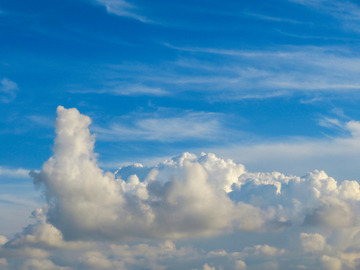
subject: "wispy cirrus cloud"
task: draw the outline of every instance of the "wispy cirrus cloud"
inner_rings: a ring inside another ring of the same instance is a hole
[[[316,93],[323,95],[329,93],[339,93],[344,90],[350,95],[356,94],[360,87],[360,56],[351,48],[306,46],[308,47],[286,46],[259,51],[253,50],[230,50],[218,48],[182,47],[165,44],[164,45],[175,50],[183,52],[183,56],[176,61],[164,62],[156,67],[138,63],[126,63],[119,65],[112,65],[103,70],[105,85],[115,85],[120,82],[127,87],[111,88],[102,92],[124,94],[173,95],[179,92],[193,91],[207,93],[206,97],[213,100],[233,99],[272,98],[289,95],[299,92],[310,94]],[[137,90],[138,85],[145,86],[145,91]],[[348,95],[342,92],[342,98]],[[207,60],[210,54],[212,61]]]
[[[16,83],[6,78],[3,78],[0,83],[0,101],[4,103],[8,103],[15,99],[16,95],[16,91],[19,89]]]
[[[321,13],[329,14],[335,18],[341,20],[344,26],[357,32],[358,32],[359,23],[360,19],[360,7],[358,2],[350,0],[349,1],[329,0],[289,0],[289,1],[310,7],[317,10]]]
[[[84,94],[89,93],[93,93],[102,94],[106,93],[118,96],[166,96],[171,94],[172,92],[166,91],[159,87],[155,87],[147,86],[143,84],[133,83],[125,83],[121,81],[113,80],[101,84],[96,87],[90,88],[92,87],[86,87],[79,85],[70,85],[68,91],[71,93],[82,93]]]
[[[312,24],[308,22],[304,22],[291,19],[279,17],[276,17],[260,14],[248,12],[244,12],[245,15],[253,17],[258,19],[271,21],[280,22],[285,22],[295,24]]]
[[[13,169],[7,168],[0,166],[0,177],[20,178],[28,178],[29,176],[29,170],[23,169],[24,168]]]
[[[152,21],[145,17],[140,15],[135,12],[138,8],[124,0],[96,0],[97,3],[105,6],[108,13],[116,14],[116,15],[135,19],[140,21],[144,23],[149,23]]]
[[[136,117],[129,121],[128,117],[121,119],[115,120],[106,127],[101,126],[96,126],[92,127],[92,131],[95,132],[100,140],[121,141],[129,141],[140,140],[149,141],[172,142],[190,140],[216,140],[220,137],[225,135],[227,132],[220,122],[221,114],[204,112],[192,112],[190,111],[171,116],[172,112],[169,111],[170,116],[146,115],[137,114]]]

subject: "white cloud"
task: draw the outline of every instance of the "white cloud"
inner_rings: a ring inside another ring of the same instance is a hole
[[[66,238],[77,238],[98,237],[122,238],[127,237],[184,238],[193,235],[211,235],[219,232],[229,225],[230,220],[240,218],[233,213],[238,212],[240,216],[245,213],[234,205],[224,192],[215,190],[207,181],[207,173],[202,165],[185,160],[180,169],[183,178],[170,180],[167,185],[158,181],[140,182],[135,178],[127,183],[122,180],[116,180],[112,173],[104,173],[98,168],[93,150],[94,139],[87,128],[91,121],[88,117],[82,115],[75,109],[66,110],[59,106],[56,124],[55,155],[45,163],[40,174],[32,173],[36,184],[44,186],[46,195],[50,205],[47,215],[49,221],[62,231]],[[68,200],[68,194],[73,194],[72,200]],[[197,193],[199,188],[203,189],[201,195]]]
[[[337,93],[341,92],[342,96],[354,94],[360,87],[358,57],[356,50],[348,46],[346,50],[342,47],[308,46],[304,47],[290,46],[284,46],[261,51],[251,50],[236,50],[216,48],[182,47],[165,44],[163,45],[184,52],[184,56],[179,60],[172,62],[164,62],[156,68],[142,64],[126,64],[108,66],[108,70],[102,70],[105,82],[110,80],[106,74],[111,73],[115,84],[120,79],[130,85],[150,85],[154,88],[158,88],[169,93],[185,92],[189,90],[207,93],[206,98],[216,101],[219,100],[271,98],[292,94],[299,91],[304,92],[313,97],[315,90],[318,99],[329,93]],[[212,54],[212,62],[204,60],[204,54]],[[101,76],[97,72],[97,77]]]
[[[343,267],[342,266],[340,259],[334,257],[330,257],[326,255],[325,255],[321,257],[320,261],[323,266],[326,270],[339,270]]]
[[[330,14],[335,17],[346,21],[350,20],[353,21],[358,21],[360,18],[360,7],[355,3],[357,2],[350,1],[328,0],[327,1],[321,0],[289,0],[292,2],[298,3],[304,5],[317,9],[321,12]]]
[[[92,128],[92,131],[97,133],[100,140],[123,141],[145,140],[150,141],[155,141],[170,142],[187,140],[192,139],[198,139],[215,140],[222,136],[224,136],[227,131],[225,131],[220,122],[220,115],[215,113],[199,112],[184,112],[184,114],[180,116],[159,117],[155,116],[151,117],[138,115],[137,120],[130,124],[122,123],[123,121],[111,123],[109,128],[107,128],[96,126]]]
[[[94,137],[89,130],[91,119],[75,110],[59,107],[53,156],[43,166],[40,173],[31,173],[37,186],[41,186],[47,199],[47,204],[32,213],[36,223],[26,227],[12,239],[1,237],[0,262],[11,270],[24,269],[140,269],[144,268],[157,269],[187,269],[282,269],[290,263],[300,269],[316,267],[338,270],[343,266],[357,268],[360,255],[360,226],[358,214],[360,207],[360,185],[355,181],[346,181],[339,183],[323,171],[315,171],[302,177],[288,176],[278,172],[266,173],[249,173],[243,165],[205,153],[198,155],[185,153],[150,168],[137,164],[119,169],[116,174],[102,171],[98,166],[94,149]],[[357,136],[358,124],[351,123],[346,125]],[[193,247],[188,243],[197,243],[198,247]]]
[[[3,95],[0,95],[0,101],[4,103],[7,103],[12,101],[16,96],[16,92],[18,89],[18,87],[16,83],[6,78],[4,78],[1,80],[0,87],[0,93]]]
[[[41,270],[71,270],[71,268],[67,267],[62,267],[55,265],[52,261],[44,259],[30,259],[26,261],[25,262],[22,266],[21,270],[34,270],[32,269]]]
[[[135,11],[137,8],[124,0],[96,0],[96,2],[100,4],[105,6],[108,13],[112,13],[121,16],[132,18],[140,21],[145,23],[152,22],[146,18],[146,17],[138,15]]]
[[[285,250],[283,249],[280,250],[274,247],[272,247],[268,245],[258,245],[254,247],[256,250],[256,252],[259,252],[267,256],[279,256],[285,253]]]
[[[243,14],[250,16],[260,19],[265,20],[279,22],[286,22],[296,24],[303,24],[304,22],[299,21],[291,19],[278,17],[269,16],[261,14],[251,13],[246,12]]]
[[[207,264],[206,264],[204,265],[203,266],[203,270],[215,270],[215,267],[212,267]]]
[[[90,118],[82,115],[75,109],[66,110],[59,106],[56,124],[55,154],[44,165],[40,173],[32,173],[35,183],[43,186],[49,205],[47,212],[47,219],[63,232],[66,238],[117,237],[184,238],[194,235],[210,236],[219,233],[233,222],[242,230],[258,230],[264,227],[267,221],[278,217],[277,226],[288,224],[288,221],[297,222],[313,225],[323,225],[331,227],[348,227],[356,224],[356,218],[349,200],[357,200],[359,191],[349,192],[349,188],[356,187],[356,182],[346,182],[342,185],[338,186],[336,181],[321,171],[310,173],[303,178],[285,176],[279,173],[265,174],[247,173],[242,165],[237,165],[232,160],[224,161],[211,154],[198,156],[187,153],[177,158],[167,161],[152,169],[145,180],[140,182],[138,176],[133,176],[128,179],[116,179],[114,175],[100,170],[93,152],[94,138],[89,131],[88,126],[91,122]],[[284,187],[287,195],[291,195],[304,205],[302,217],[294,218],[290,209],[281,211],[277,214],[275,210],[247,199],[241,188],[244,184],[252,187],[253,191],[259,188],[273,186],[273,200],[280,204],[284,203],[288,199],[282,195]],[[233,203],[226,194],[233,191],[234,186],[238,189],[233,196],[244,196],[237,204]],[[143,171],[142,166],[137,166],[132,169]],[[267,251],[271,248],[259,248]],[[197,190],[202,190],[200,195]]]
[[[0,166],[0,177],[20,178],[28,178],[29,176],[29,170],[21,169],[23,168],[13,169],[5,168]]]
[[[329,137],[321,139],[313,139],[304,137],[296,138],[290,138],[286,141],[255,144],[245,146],[241,145],[232,145],[228,148],[216,149],[206,149],[220,156],[229,157],[236,161],[247,165],[251,170],[264,171],[272,171],[274,170],[281,171],[286,174],[297,174],[304,175],[307,171],[321,168],[339,180],[354,179],[358,178],[358,165],[360,158],[358,154],[360,150],[359,129],[359,122],[351,120],[347,122],[334,121],[337,131],[340,131],[342,137]],[[330,128],[334,128],[333,123]]]
[[[27,118],[33,122],[39,125],[49,127],[53,127],[53,120],[48,117],[40,115],[31,115],[27,117]]]
[[[1,246],[8,242],[8,241],[7,237],[6,237],[2,235],[0,235],[0,246]]]
[[[241,260],[237,260],[235,263],[235,269],[238,270],[245,270],[246,268],[246,266],[245,262]]]
[[[159,87],[150,87],[145,85],[139,84],[132,84],[128,83],[126,84],[116,81],[112,81],[100,86],[99,89],[88,89],[90,88],[79,90],[78,84],[75,89],[70,89],[69,92],[74,93],[95,93],[100,94],[107,93],[120,96],[138,96],[142,95],[151,96],[167,96],[171,94],[171,92],[164,90]]]
[[[85,265],[87,269],[108,269],[112,267],[112,263],[108,260],[106,256],[105,256],[99,252],[90,251],[86,253],[85,253],[83,257],[79,259],[85,264]]]
[[[321,235],[316,233],[314,234],[301,233],[300,236],[301,243],[303,248],[305,252],[320,251],[322,251],[325,247],[326,243],[326,239]]]

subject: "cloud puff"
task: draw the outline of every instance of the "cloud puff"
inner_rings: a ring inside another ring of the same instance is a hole
[[[7,237],[6,237],[2,235],[0,235],[0,246],[4,245],[7,241],[8,243],[8,241]]]
[[[56,133],[53,156],[45,162],[40,172],[31,172],[35,185],[43,189],[47,204],[32,213],[36,223],[28,226],[12,240],[0,236],[0,263],[10,269],[140,269],[144,267],[155,269],[179,269],[174,266],[179,262],[187,269],[287,269],[284,262],[295,260],[293,264],[303,269],[321,266],[326,269],[339,269],[343,266],[356,268],[360,257],[360,227],[358,214],[360,197],[360,185],[355,181],[344,181],[339,183],[323,171],[314,171],[302,177],[284,175],[278,172],[266,173],[252,173],[247,171],[243,165],[205,153],[198,155],[186,153],[163,162],[151,168],[138,164],[121,168],[115,173],[105,172],[99,168],[94,150],[95,137],[88,131],[92,120],[75,109],[66,109],[60,106],[57,110]],[[233,236],[238,245],[213,250],[191,247],[187,241],[201,237],[224,243],[221,238]],[[175,243],[179,238],[183,244],[177,247]],[[240,248],[243,241],[251,244]],[[297,250],[295,241],[302,250]],[[291,241],[280,240],[289,237]],[[301,256],[301,261],[293,259]]]
[[[237,260],[235,263],[235,269],[238,270],[245,270],[246,268],[246,266],[245,262],[241,260]]]
[[[326,255],[325,255],[321,257],[320,261],[323,267],[327,270],[340,270],[342,267],[341,261],[337,258],[333,257],[330,257]]]
[[[325,247],[326,243],[326,239],[321,235],[316,233],[314,234],[301,233],[300,236],[301,243],[303,248],[305,252],[320,251],[322,251]]]

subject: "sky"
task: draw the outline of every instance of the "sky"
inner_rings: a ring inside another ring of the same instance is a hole
[[[358,107],[360,100],[360,3],[353,0],[269,0],[238,1],[198,0],[193,1],[91,0],[0,0],[0,270],[160,269],[218,270],[229,269],[323,269],[327,270],[356,269],[360,268],[360,111]]]

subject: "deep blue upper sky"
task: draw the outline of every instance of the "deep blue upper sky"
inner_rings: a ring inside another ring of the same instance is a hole
[[[235,145],[252,145],[262,143],[286,142],[294,138],[325,139],[333,136],[346,137],[350,134],[340,126],[325,119],[337,119],[341,122],[360,119],[359,101],[360,75],[358,46],[359,42],[359,7],[355,1],[260,0],[250,1],[163,1],[58,0],[49,1],[1,0],[0,5],[0,76],[1,82],[0,131],[0,167],[38,169],[50,155],[54,132],[52,124],[56,117],[56,106],[75,107],[93,119],[92,131],[97,133],[96,151],[103,167],[114,169],[123,162],[176,155],[184,151],[199,151],[203,149],[220,149]]]

